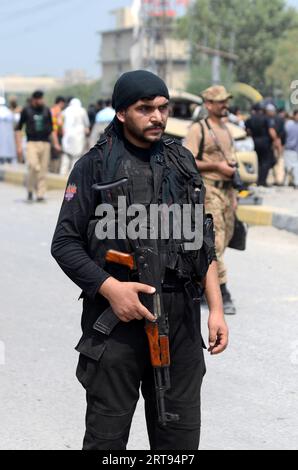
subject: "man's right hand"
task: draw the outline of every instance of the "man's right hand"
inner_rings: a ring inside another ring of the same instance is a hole
[[[57,153],[61,153],[62,151],[62,146],[59,144],[55,144],[54,146],[54,150],[55,149]]]
[[[224,176],[230,178],[233,176],[236,170],[236,167],[230,166],[226,161],[222,161],[218,163],[217,164],[217,171],[223,175]]]
[[[125,322],[129,322],[133,320],[141,320],[144,318],[153,322],[156,320],[155,316],[151,314],[147,308],[140,302],[138,293],[155,294],[155,288],[144,284],[132,282],[121,282],[110,276],[102,285],[99,290],[99,293],[105,297],[109,302],[114,312],[121,321]]]

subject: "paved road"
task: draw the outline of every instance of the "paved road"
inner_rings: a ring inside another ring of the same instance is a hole
[[[51,237],[56,220],[62,194],[53,192],[46,205],[28,205],[23,202],[24,189],[0,183],[0,205],[1,227],[0,235],[1,257],[0,284],[1,288],[0,343],[0,449],[80,449],[84,423],[84,392],[74,378],[77,354],[73,349],[80,335],[80,304],[77,300],[80,291],[61,272],[49,255]],[[296,449],[298,440],[298,391],[297,387],[298,365],[297,315],[298,305],[297,278],[298,254],[298,236],[270,228],[251,228],[246,253],[228,252],[227,258],[230,269],[230,286],[237,304],[238,316],[228,318],[231,334],[230,349],[223,356],[206,358],[208,370],[203,386],[202,449]],[[140,402],[134,421],[129,444],[129,449],[148,449],[142,406]],[[206,312],[202,320],[206,339]]]
[[[263,205],[285,210],[294,215],[298,216],[298,190],[291,187],[269,187],[271,188],[257,187],[256,192],[263,200]]]

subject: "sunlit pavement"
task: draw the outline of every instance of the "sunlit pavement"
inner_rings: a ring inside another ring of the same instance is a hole
[[[50,192],[47,203],[29,205],[24,202],[25,192],[23,188],[0,183],[1,213],[1,272],[0,361],[0,412],[1,418],[0,449],[80,449],[84,430],[85,394],[75,377],[77,354],[73,349],[80,335],[80,320],[81,304],[77,300],[80,290],[68,280],[50,256],[50,244],[63,192]],[[204,380],[202,398],[202,449],[296,449],[298,440],[298,396],[297,385],[298,363],[297,319],[298,303],[297,277],[298,255],[298,237],[272,228],[252,227],[249,232],[247,251],[243,253],[230,250],[226,256],[230,278],[229,285],[238,310],[237,316],[227,318],[230,329],[230,347],[222,356],[206,358],[208,372]],[[129,444],[129,449],[148,449],[142,401],[133,422]],[[202,319],[205,342],[208,338],[206,329],[207,313],[203,312]]]

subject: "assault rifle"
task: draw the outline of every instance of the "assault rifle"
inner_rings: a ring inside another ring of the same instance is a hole
[[[139,282],[149,285],[155,288],[155,294],[141,294],[141,301],[151,313],[155,316],[156,320],[152,322],[146,319],[145,322],[145,329],[148,340],[152,367],[153,367],[155,384],[158,418],[159,422],[162,426],[166,426],[168,422],[179,421],[179,415],[166,412],[165,405],[165,392],[170,389],[170,376],[169,372],[170,362],[169,339],[168,335],[169,331],[167,316],[163,305],[161,279],[160,263],[156,239],[145,240],[139,239],[137,241],[129,240],[133,249],[133,253],[124,253],[113,250],[108,250],[105,256],[106,262],[113,263],[128,267],[130,270],[138,273]],[[109,306],[99,317],[93,326],[94,329],[106,335],[110,334],[120,320]],[[95,185],[97,190],[107,190],[125,184],[128,180],[124,178],[110,183],[104,183]]]

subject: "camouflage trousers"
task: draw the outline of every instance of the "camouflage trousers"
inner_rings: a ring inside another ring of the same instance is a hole
[[[206,190],[206,196],[205,205],[206,213],[211,213],[214,219],[216,252],[218,263],[218,272],[220,285],[227,283],[227,270],[223,258],[224,252],[228,245],[233,235],[235,220],[235,211],[233,206],[234,198],[234,189],[218,189],[206,183],[205,182]]]

